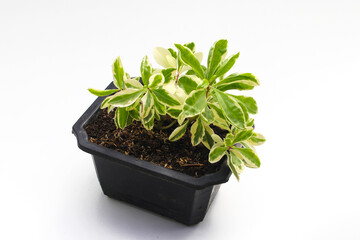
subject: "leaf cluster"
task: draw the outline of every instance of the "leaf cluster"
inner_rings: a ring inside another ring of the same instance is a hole
[[[203,56],[201,52],[196,52],[194,43],[180,44],[175,44],[175,49],[158,47],[153,50],[154,58],[164,68],[160,69],[153,68],[146,55],[143,59],[140,67],[141,77],[131,79],[124,69],[120,57],[116,58],[113,64],[113,73],[115,89],[103,90],[89,89],[89,91],[97,96],[107,96],[100,107],[106,108],[110,111],[115,110],[114,120],[117,127],[123,129],[134,121],[141,121],[144,127],[149,130],[155,127],[161,129],[167,128],[176,124],[175,128],[169,137],[169,141],[175,141],[181,138],[190,127],[192,145],[202,144],[209,149],[209,162],[214,163],[220,161],[225,155],[227,163],[237,179],[245,167],[256,168],[260,167],[260,161],[254,147],[265,142],[265,137],[253,129],[254,119],[250,117],[258,111],[257,102],[249,96],[229,94],[227,90],[234,90],[241,91],[250,90],[259,85],[259,81],[252,73],[236,73],[228,74],[241,53],[237,53],[227,57],[227,40],[218,40],[212,46],[209,52],[206,66],[201,64]],[[224,138],[216,134],[213,129],[216,126],[228,132]],[[170,117],[173,121],[169,126],[163,126],[163,120]],[[159,122],[154,127],[155,119]]]

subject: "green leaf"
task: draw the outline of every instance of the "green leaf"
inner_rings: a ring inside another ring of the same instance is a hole
[[[125,84],[126,88],[142,89],[143,89],[143,86],[137,79],[133,78],[131,79],[127,79],[125,80]]]
[[[207,77],[209,80],[213,75],[218,66],[222,60],[223,56],[227,53],[227,47],[228,41],[226,40],[218,40],[218,41],[214,43],[209,52],[208,58],[208,62]]]
[[[229,149],[231,150],[229,151],[231,159],[230,159],[232,163],[235,167],[235,168],[239,174],[243,171],[245,167],[244,164],[244,163],[240,157],[236,154],[235,153],[233,149]]]
[[[228,149],[229,148],[222,145],[216,144],[211,149],[209,155],[209,162],[211,163],[215,163],[221,160],[222,158],[226,153]]]
[[[241,148],[233,147],[232,150],[233,150],[232,152],[237,155],[238,158],[242,159],[245,165],[246,166],[252,168],[257,168],[261,166],[260,160],[257,155],[255,151],[249,148]]]
[[[138,108],[135,108],[129,111],[129,115],[134,119],[138,121],[140,121],[140,117],[139,110]]]
[[[211,110],[210,109],[208,106],[206,106],[204,111],[201,114],[202,119],[208,123],[213,123],[214,121],[214,117],[215,119],[213,111]]]
[[[239,128],[244,128],[246,124],[246,121],[244,112],[242,108],[237,102],[237,101],[227,94],[217,90],[215,92],[216,97],[221,108],[224,114],[230,122],[234,125]]]
[[[259,82],[258,80],[255,76],[250,73],[238,74],[240,73],[234,73],[213,85],[215,87],[219,90],[224,91],[235,89],[236,90],[250,90],[254,88],[255,86],[259,86]]]
[[[262,144],[266,141],[265,137],[261,134],[259,133],[255,133],[255,131],[249,140],[248,138],[248,142],[249,142],[254,145],[257,146]]]
[[[142,96],[142,100],[141,98],[142,104],[140,108],[140,114],[141,118],[145,118],[150,112],[154,104],[154,100],[150,92],[148,90],[143,97]]]
[[[145,56],[142,61],[141,64],[141,71],[142,81],[144,85],[144,86],[148,86],[150,77],[152,73],[152,67],[147,56]]]
[[[240,54],[241,53],[236,53],[238,54],[235,54],[226,59],[225,61],[220,64],[213,76],[212,79],[216,79],[216,78],[225,74],[232,68],[238,58]]]
[[[127,112],[125,108],[118,107],[115,112],[115,115],[114,120],[117,127],[122,129],[126,127],[128,120],[129,115],[128,110]]]
[[[106,108],[110,106],[110,104],[108,103],[112,96],[108,96],[110,97],[105,98],[100,107],[100,109],[102,109]]]
[[[197,88],[199,80],[198,82],[196,78],[196,76],[189,76],[185,75],[181,77],[180,77],[178,81],[178,85],[183,89],[184,89],[185,93],[188,95],[194,90]]]
[[[202,140],[205,133],[205,129],[201,120],[201,118],[197,118],[197,119],[193,125],[192,125],[190,129],[191,135],[191,142],[193,146],[195,146],[199,144]]]
[[[253,97],[243,96],[242,95],[238,96],[233,95],[233,97],[237,99],[239,101],[243,103],[246,107],[249,113],[254,114],[256,114],[258,110],[257,104]]]
[[[206,94],[206,90],[204,90],[200,89],[200,90],[193,91],[185,101],[184,105],[183,110],[185,117],[190,117],[195,116],[202,112],[207,105]]]
[[[176,48],[177,47],[181,54],[181,60],[186,64],[190,66],[197,74],[200,78],[204,78],[204,73],[200,63],[193,53],[190,49],[180,44],[175,44]]]
[[[247,126],[249,127],[253,127],[254,125],[254,119],[250,118],[249,118],[247,122]]]
[[[144,90],[143,89],[139,90],[129,88],[124,90],[123,90],[113,95],[111,99],[110,99],[108,103],[117,107],[126,107],[132,105],[144,92]]]
[[[187,43],[183,45],[188,48],[193,52],[195,52],[195,43],[193,42],[189,42],[191,43]]]
[[[225,138],[224,141],[225,145],[228,146],[228,147],[233,145],[234,135],[230,133],[228,133]]]
[[[171,116],[173,118],[178,118],[178,117],[182,110],[180,109],[168,108],[166,112],[167,112],[167,114]]]
[[[155,111],[154,109],[151,109],[150,113],[144,118],[141,119],[142,123],[145,128],[145,129],[150,130],[152,129],[154,125]]]
[[[164,82],[164,78],[162,74],[154,74],[156,75],[152,75],[149,80],[149,88],[154,88],[160,85]]]
[[[213,124],[223,129],[229,130],[229,124],[219,105],[216,103],[208,103],[211,109],[214,114],[214,120]]]
[[[239,175],[235,167],[232,162],[232,157],[231,153],[229,154],[227,154],[227,163],[230,169],[236,178],[238,182],[239,180]]]
[[[101,96],[100,97],[109,95],[119,91],[119,89],[113,89],[103,90],[99,90],[91,88],[89,88],[88,91],[93,94],[97,96]]]
[[[174,68],[168,68],[166,69],[162,69],[162,71],[161,71],[164,77],[164,84],[165,84],[169,83],[173,78],[174,80],[174,74],[176,69]]]
[[[185,133],[187,128],[188,122],[187,120],[185,123],[174,129],[174,130],[169,137],[169,140],[172,141],[176,141],[182,137]]]
[[[120,57],[117,57],[114,62],[112,67],[114,80],[114,85],[121,90],[124,89],[124,81],[126,78],[126,77],[122,63]]]
[[[158,114],[159,113],[161,115],[165,115],[166,113],[166,109],[164,105],[160,103],[157,99],[153,94],[154,93],[151,93],[153,98],[155,108]]]
[[[156,97],[159,102],[165,105],[170,107],[180,105],[180,103],[176,99],[171,96],[170,95],[165,89],[161,88],[156,88],[158,89],[153,89],[151,90],[152,92]]]
[[[252,136],[253,132],[253,128],[252,127],[248,127],[244,129],[238,129],[236,130],[234,136],[235,134],[235,137],[233,141],[234,144],[237,143],[244,141],[248,139]]]
[[[172,57],[175,57],[173,58],[177,59],[177,55],[176,51],[171,48],[170,48],[167,50],[171,53]]]
[[[203,138],[202,142],[205,147],[209,149],[213,148],[212,147],[215,143],[212,137],[212,134],[214,134],[214,132],[210,126],[205,124],[203,124],[205,129],[204,137]]]

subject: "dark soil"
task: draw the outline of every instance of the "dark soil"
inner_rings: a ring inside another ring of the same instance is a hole
[[[108,113],[103,109],[94,120],[85,127],[87,133],[89,137],[89,141],[123,153],[127,155],[132,155],[139,159],[146,161],[196,177],[199,177],[209,173],[217,172],[220,168],[222,161],[212,164],[208,162],[208,158],[209,150],[201,144],[197,146],[192,146],[190,138],[190,126],[183,137],[177,141],[173,142],[168,141],[168,137],[176,126],[163,130],[154,129],[149,131],[142,127],[141,122],[135,121],[123,130],[117,129],[113,120],[114,112]]]

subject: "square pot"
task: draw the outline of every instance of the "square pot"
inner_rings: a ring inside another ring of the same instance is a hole
[[[95,167],[98,178],[104,194],[112,198],[127,202],[140,207],[168,217],[187,225],[192,225],[202,221],[206,213],[218,191],[221,184],[227,182],[231,174],[231,172],[224,161],[219,171],[197,178],[145,161],[124,154],[90,142],[84,127],[88,123],[96,116],[100,113],[100,106],[105,97],[98,97],[94,102],[74,125],[72,130],[77,138],[78,147],[84,151],[90,153],[93,157]],[[115,88],[112,82],[106,89],[111,89]]]

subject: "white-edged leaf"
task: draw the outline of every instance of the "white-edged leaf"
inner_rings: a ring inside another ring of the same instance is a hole
[[[153,70],[151,65],[147,56],[145,56],[142,61],[141,63],[141,67],[140,69],[141,73],[142,81],[145,87],[149,85],[149,81],[150,77],[152,74]]]
[[[215,93],[218,102],[224,114],[230,122],[234,125],[239,128],[244,128],[246,124],[246,117],[244,112],[242,108],[236,100],[234,99],[229,95],[220,91],[216,90]]]
[[[180,109],[170,108],[169,107],[166,111],[168,115],[169,115],[173,118],[178,118],[178,117],[180,114],[182,110]]]
[[[201,120],[201,118],[197,118],[197,119],[193,124],[190,129],[191,135],[191,142],[193,146],[195,146],[199,144],[202,140],[205,133],[205,129]]]
[[[251,127],[247,127],[243,129],[237,129],[235,132],[233,142],[234,144],[237,143],[244,141],[248,139],[252,136],[253,132],[253,128]]]
[[[202,78],[204,78],[204,72],[199,61],[195,56],[192,51],[188,48],[180,44],[175,44],[176,48],[177,47],[181,54],[180,55],[181,59],[185,64],[190,66],[197,74],[199,76]]]
[[[142,104],[140,108],[140,116],[143,118],[145,118],[150,112],[153,107],[154,103],[154,100],[150,92],[148,90],[141,99]]]
[[[258,110],[257,104],[253,97],[243,96],[241,95],[237,96],[233,95],[233,97],[237,99],[239,101],[243,103],[246,107],[249,113],[254,114],[256,114]]]
[[[235,73],[228,76],[222,80],[213,85],[213,86],[222,91],[233,90],[250,90],[254,88],[255,86],[259,86],[259,81],[253,74],[249,73],[241,73],[243,74],[237,73]]]
[[[236,178],[238,182],[239,180],[239,173],[241,172],[239,168],[235,167],[234,163],[233,162],[235,157],[236,159],[236,155],[235,154],[231,152],[231,149],[230,151],[227,155],[228,159],[227,157],[227,163],[230,169]]]
[[[233,66],[238,58],[240,54],[241,53],[238,53],[231,56],[221,63],[218,67],[212,78],[212,79],[216,79],[216,78],[221,76],[227,73]]]
[[[181,77],[180,77],[178,81],[178,85],[184,90],[186,94],[190,94],[193,90],[196,90],[198,85],[201,81],[202,80],[197,77],[192,75],[185,75]]]
[[[126,127],[128,122],[129,112],[124,108],[118,107],[115,112],[115,115],[114,120],[117,127],[122,129]]]
[[[154,97],[153,93],[151,93],[153,98],[154,103],[154,107],[155,107],[157,113],[161,115],[165,115],[166,113],[166,109],[165,105],[161,104],[157,99],[158,98]]]
[[[247,167],[252,168],[259,168],[261,164],[259,159],[256,153],[253,149],[247,148],[241,148],[233,147],[232,149],[234,154],[236,154],[240,160],[241,158],[242,160]]]
[[[208,123],[213,123],[215,119],[215,117],[213,111],[211,110],[210,109],[208,106],[206,106],[204,111],[201,114],[202,119]]]
[[[185,122],[181,125],[174,129],[174,130],[169,137],[169,140],[172,141],[176,141],[182,137],[185,133],[187,128],[188,122],[187,120],[186,122]]]
[[[157,47],[153,49],[153,52],[154,58],[157,63],[165,68],[170,68],[174,66],[171,66],[167,60],[167,56],[171,56],[171,54],[169,50],[165,48],[161,47]]]
[[[180,102],[168,93],[165,89],[161,88],[156,88],[158,89],[153,89],[151,90],[152,92],[159,102],[165,105],[170,107],[180,105]]]
[[[192,91],[191,93],[185,101],[184,103],[183,112],[186,117],[190,117],[195,116],[202,112],[207,105],[206,94],[206,89],[198,89],[200,90]]]
[[[224,142],[222,138],[218,135],[214,133],[211,135],[211,136],[213,140],[217,143],[221,143],[224,144]]]
[[[261,134],[259,133],[255,133],[255,131],[249,140],[248,138],[248,142],[249,142],[254,145],[257,146],[262,144],[266,141],[265,137]]]
[[[143,86],[137,79],[133,78],[130,78],[125,80],[125,84],[126,88],[142,89],[143,87]]]
[[[216,41],[210,49],[208,57],[208,63],[207,61],[208,66],[207,71],[207,78],[210,79],[213,75],[218,66],[222,60],[223,56],[227,53],[227,45],[228,41],[224,39],[223,39]]]
[[[113,89],[103,90],[99,90],[91,88],[89,88],[88,91],[93,94],[97,96],[101,96],[100,97],[109,95],[119,91],[119,89]]]
[[[118,107],[126,107],[132,105],[144,92],[143,88],[139,90],[128,88],[117,93],[112,96],[108,103],[111,105]]]
[[[221,160],[223,156],[227,153],[228,147],[222,145],[216,144],[211,148],[209,155],[209,162],[211,163],[215,163]]]
[[[215,142],[212,137],[212,134],[214,134],[214,132],[212,128],[208,125],[207,124],[203,124],[205,129],[204,137],[203,138],[202,142],[204,146],[210,150],[215,143]]]
[[[126,75],[121,61],[120,57],[117,57],[114,62],[112,66],[113,75],[114,79],[114,85],[121,90],[124,89],[124,80],[126,79]]]
[[[105,98],[102,103],[100,107],[100,109],[104,109],[110,106],[110,104],[108,103],[112,96],[108,96],[110,97]]]
[[[153,88],[158,86],[162,84],[164,82],[164,78],[162,74],[161,73],[159,74],[155,74],[150,77],[149,82],[149,88]]]

